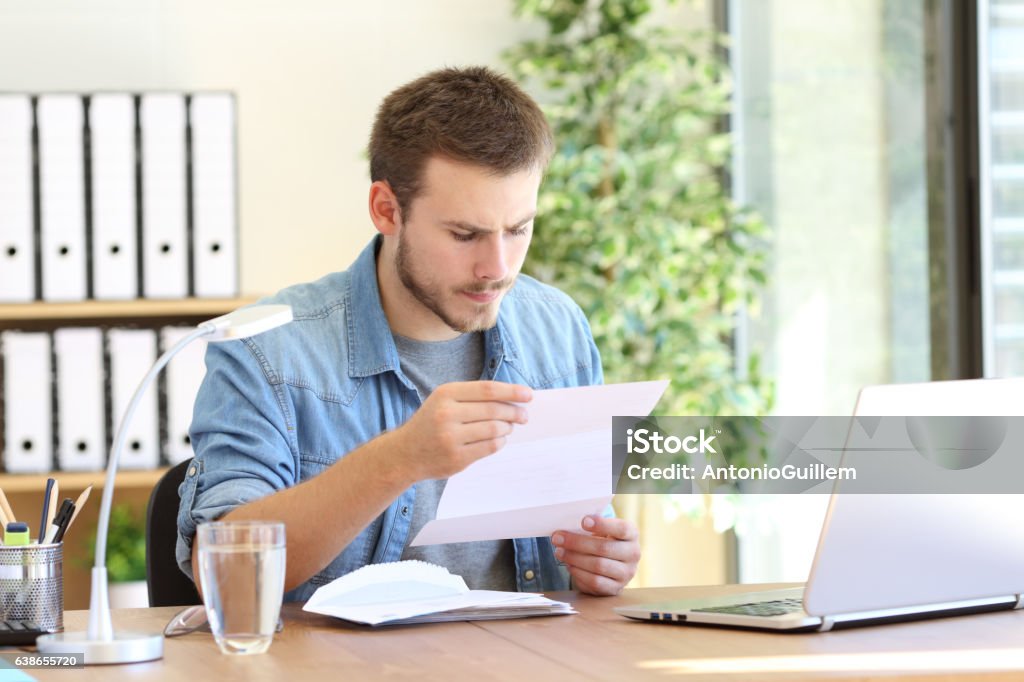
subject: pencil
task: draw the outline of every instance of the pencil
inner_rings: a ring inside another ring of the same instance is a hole
[[[0,489],[0,507],[6,517],[8,522],[16,522],[17,520],[9,503],[2,489]]]
[[[75,508],[71,518],[68,524],[68,530],[74,522],[84,506],[89,496],[91,490],[93,486],[89,485],[80,495],[75,502]]]

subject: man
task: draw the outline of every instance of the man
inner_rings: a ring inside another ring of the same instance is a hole
[[[250,339],[209,346],[207,374],[197,399],[191,435],[196,457],[180,489],[178,562],[190,577],[196,565],[195,525],[210,520],[275,519],[287,524],[286,600],[306,600],[316,588],[365,564],[415,558],[435,562],[464,577],[471,588],[538,591],[575,588],[591,594],[617,594],[634,575],[640,554],[635,525],[616,518],[590,517],[550,537],[410,548],[406,545],[433,516],[446,478],[501,448],[515,425],[527,423],[532,390],[599,383],[603,379],[599,356],[583,312],[563,293],[519,273],[530,242],[540,179],[554,148],[549,127],[537,105],[511,81],[482,67],[435,71],[393,92],[381,104],[371,134],[369,213],[379,233],[347,271],[284,290],[266,302],[291,304],[295,322]]]

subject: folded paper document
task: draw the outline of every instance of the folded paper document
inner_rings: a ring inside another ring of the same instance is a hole
[[[451,574],[443,567],[420,561],[403,561],[368,565],[319,588],[304,606],[304,610],[372,626],[468,620],[484,620],[549,615],[561,615],[577,613],[569,604],[548,599],[542,595],[529,593],[469,590],[461,576]]]
[[[612,417],[649,415],[669,384],[665,380],[536,391],[527,407],[529,423],[516,426],[501,451],[477,461],[448,480],[438,505],[435,519],[426,523],[410,545],[414,546],[460,542],[546,536],[558,530],[577,529],[584,515],[603,512],[612,498]]]

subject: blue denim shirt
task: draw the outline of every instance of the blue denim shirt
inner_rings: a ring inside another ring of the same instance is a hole
[[[380,301],[376,272],[377,237],[365,248],[349,270],[289,288],[262,302],[291,304],[295,322],[248,339],[210,344],[206,354],[207,373],[196,400],[190,434],[196,456],[181,486],[176,556],[181,569],[192,578],[191,549],[197,524],[221,517],[235,507],[312,478],[352,450],[385,431],[401,426],[421,404],[413,383],[402,373],[398,353]],[[485,332],[484,379],[524,384],[539,390],[602,383],[601,360],[584,314],[568,296],[523,274],[501,302],[496,325]],[[416,492],[414,486],[405,491],[322,571],[284,596],[286,600],[307,600],[318,587],[369,563],[399,561],[407,542]],[[555,560],[549,537],[514,540],[517,582],[521,592],[568,589],[568,571]],[[326,518],[310,522],[330,523]]]

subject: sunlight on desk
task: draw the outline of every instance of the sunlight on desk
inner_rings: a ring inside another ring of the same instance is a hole
[[[750,657],[659,660],[642,661],[637,664],[638,668],[673,674],[708,674],[818,672],[834,671],[855,672],[957,672],[965,671],[984,672],[1024,670],[1024,649],[973,649],[957,651],[922,651]]]

